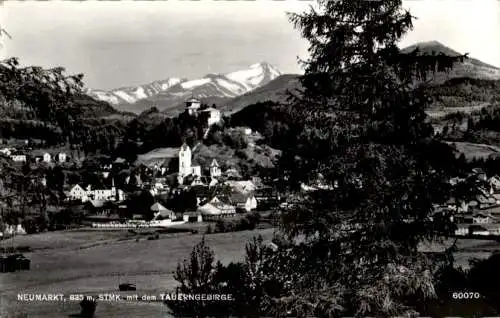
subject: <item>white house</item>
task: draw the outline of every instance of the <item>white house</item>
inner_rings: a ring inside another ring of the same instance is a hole
[[[207,122],[208,126],[211,126],[220,122],[221,120],[221,114],[220,110],[210,107],[212,108],[208,108],[201,111],[206,117]]]
[[[58,153],[56,156],[57,161],[61,163],[67,161],[67,157],[66,153],[60,152],[62,153]]]
[[[88,199],[87,191],[77,184],[78,185],[73,186],[70,191],[69,194],[70,199],[75,200],[80,200],[83,202],[84,202],[88,201],[89,197]]]
[[[495,176],[491,177],[488,181],[491,186],[494,190],[500,190],[500,176],[499,178],[496,174]]]
[[[236,207],[223,200],[219,199],[220,198],[216,196],[212,198],[208,203],[220,210],[222,214],[235,214],[236,212]]]
[[[192,166],[191,161],[192,155],[190,147],[186,144],[183,144],[179,151],[179,165],[178,180],[179,184],[183,184],[184,178],[187,176],[192,175],[196,177],[201,177],[201,166]]]
[[[225,183],[229,186],[235,191],[238,192],[245,194],[256,191],[256,185],[250,180],[229,180]]]
[[[174,220],[176,219],[176,214],[159,203],[154,203],[150,208],[150,210],[154,212],[154,216],[153,220],[163,220],[167,219]]]
[[[12,148],[2,148],[4,149],[0,149],[0,153],[5,154],[3,155],[9,156],[16,150]]]
[[[189,115],[195,115],[201,106],[201,102],[197,99],[195,98],[191,98],[186,101],[186,109]]]
[[[52,156],[48,153],[44,153],[42,157],[44,159],[42,159],[43,161],[48,163],[51,162]]]
[[[21,224],[15,225],[5,224],[5,226],[3,232],[0,232],[0,237],[2,237],[4,235],[23,235],[27,234],[25,229]]]
[[[125,194],[122,190],[114,188],[114,184],[110,189],[92,189],[90,184],[85,189],[79,185],[75,185],[69,192],[69,197],[73,200],[80,200],[84,202],[91,200],[98,201],[121,201],[125,200]]]
[[[473,223],[476,224],[487,224],[492,222],[492,218],[488,215],[482,214],[477,214],[473,216]]]
[[[116,195],[116,191],[113,187],[112,189],[97,189],[89,191],[91,193],[89,193],[93,200],[103,201],[112,200],[113,200]]]
[[[200,212],[205,218],[205,216],[209,218],[212,217],[216,217],[233,215],[237,212],[236,211],[235,207],[224,203],[220,201],[217,197],[214,197],[210,202],[203,205],[198,208],[198,212]]]
[[[26,162],[27,160],[27,156],[22,154],[14,154],[16,155],[11,155],[11,160],[15,162]]]
[[[244,210],[248,212],[257,208],[257,201],[254,195],[252,194],[245,194],[237,192],[235,192],[231,194],[230,199],[231,203],[236,205],[236,207],[237,207]]]

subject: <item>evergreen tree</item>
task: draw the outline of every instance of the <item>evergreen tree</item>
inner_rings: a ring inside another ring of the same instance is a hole
[[[396,44],[412,26],[412,14],[402,9],[401,0],[367,1],[320,1],[310,11],[302,14],[291,14],[290,19],[310,43],[310,59],[305,62],[305,75],[300,79],[304,89],[300,96],[293,96],[290,107],[294,121],[291,126],[295,140],[285,148],[280,165],[282,185],[289,195],[286,209],[282,211],[282,230],[290,241],[299,238],[302,242],[279,252],[277,261],[283,269],[276,279],[287,283],[286,290],[274,298],[268,310],[275,315],[314,316],[378,316],[397,315],[410,312],[418,300],[434,296],[433,262],[416,248],[423,239],[435,240],[450,234],[453,228],[448,214],[434,214],[434,204],[446,202],[450,194],[449,178],[454,174],[448,163],[455,160],[452,150],[434,139],[432,126],[426,121],[425,108],[431,101],[419,83],[432,79],[433,73],[446,71],[466,56],[426,55],[417,50],[402,54]],[[324,186],[315,191],[300,191],[300,184],[320,183]]]

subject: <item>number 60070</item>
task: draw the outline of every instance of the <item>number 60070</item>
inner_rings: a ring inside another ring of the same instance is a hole
[[[452,298],[455,299],[478,299],[480,298],[480,294],[477,292],[453,292],[452,294]]]

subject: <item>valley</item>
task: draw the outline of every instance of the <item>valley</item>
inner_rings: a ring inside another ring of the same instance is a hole
[[[25,304],[13,301],[18,292],[78,294],[115,293],[120,282],[133,282],[141,294],[158,294],[179,286],[173,275],[177,265],[203,237],[222,263],[241,261],[245,258],[245,246],[255,235],[262,235],[267,244],[273,239],[275,216],[270,211],[280,210],[296,197],[280,190],[280,159],[300,132],[294,124],[289,111],[294,107],[307,107],[288,103],[289,93],[299,94],[303,88],[298,74],[284,74],[268,63],[260,62],[245,69],[224,74],[209,74],[197,79],[168,78],[141,85],[108,90],[88,90],[71,102],[58,104],[59,112],[52,113],[36,106],[29,108],[15,100],[4,105],[0,122],[2,141],[0,159],[2,207],[2,232],[1,248],[29,247],[29,251],[22,253],[32,261],[30,271],[1,273],[0,316],[24,315],[38,317],[65,317],[78,314],[78,303]],[[425,111],[438,139],[454,147],[456,157],[465,156],[460,167],[463,175],[451,177],[460,179],[477,178],[485,181],[476,187],[481,191],[495,187],[500,168],[493,160],[500,155],[500,90],[500,69],[472,58],[463,62],[450,74],[439,73],[425,87],[433,102]],[[157,303],[129,302],[117,304],[103,302],[97,312],[106,317],[136,316],[168,316],[166,306]],[[500,250],[497,241],[458,238],[457,265],[467,267],[470,257],[486,258]],[[417,44],[422,51],[455,55],[459,53],[436,41]],[[468,204],[495,209],[500,205],[494,189],[486,199],[475,197]],[[319,180],[312,180],[310,185],[301,182],[300,187],[306,194],[325,189]],[[495,217],[486,215],[492,227],[482,232],[492,236],[497,231]],[[460,223],[460,233],[480,231]],[[446,208],[459,210],[458,204],[448,202]],[[306,150],[304,154],[322,150],[320,146]],[[430,252],[442,251],[442,246],[431,246]],[[447,157],[434,159],[446,163]],[[403,50],[414,50],[415,45]]]

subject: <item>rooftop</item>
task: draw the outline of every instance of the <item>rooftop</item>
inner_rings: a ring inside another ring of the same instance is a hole
[[[199,102],[201,101],[193,97],[192,97],[186,100],[188,101],[185,102]]]

